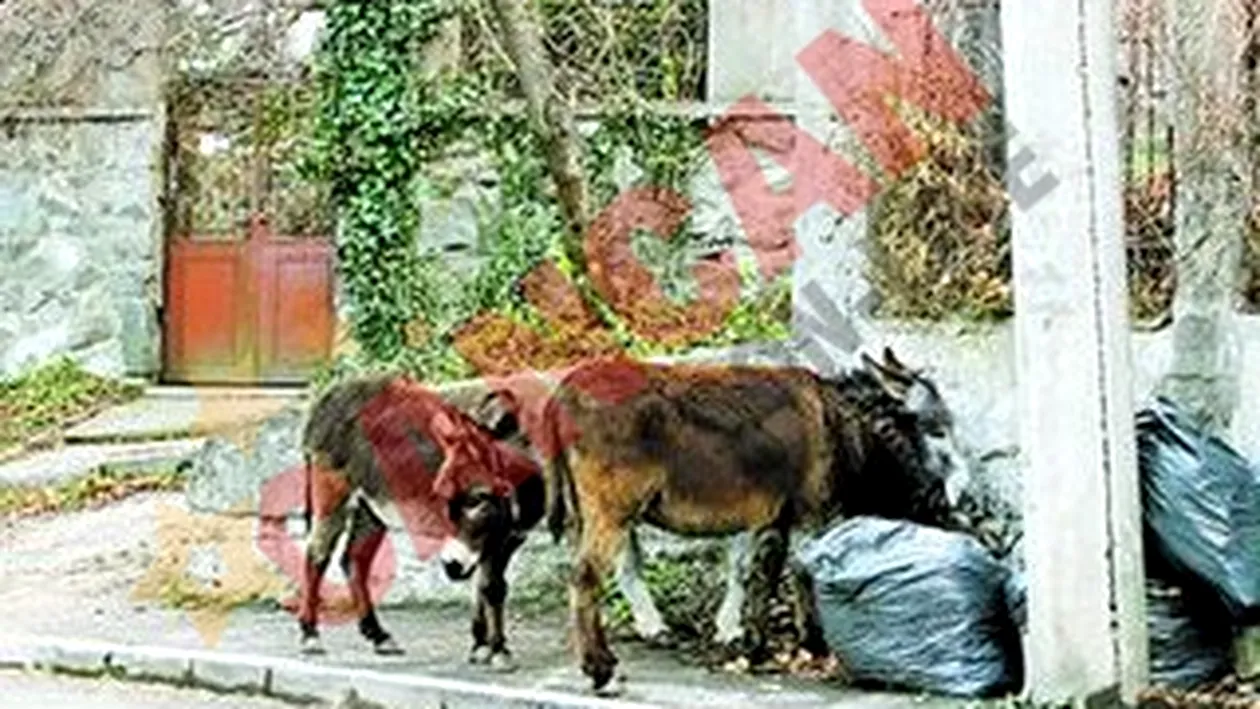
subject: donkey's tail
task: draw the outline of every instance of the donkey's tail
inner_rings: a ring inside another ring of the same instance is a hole
[[[547,403],[545,415],[546,457],[543,467],[546,502],[546,523],[555,543],[559,543],[564,535],[568,520],[568,507],[574,507],[574,523],[580,525],[580,515],[576,507],[576,495],[568,458],[568,447],[565,443],[562,429],[563,421],[563,405],[554,398]]]
[[[304,493],[303,518],[306,536],[309,537],[311,533],[313,524],[312,523],[313,494],[312,487],[312,470],[311,457],[309,453],[304,453]]]

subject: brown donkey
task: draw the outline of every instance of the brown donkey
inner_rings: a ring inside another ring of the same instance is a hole
[[[572,441],[545,465],[548,526],[557,540],[568,530],[576,547],[569,594],[579,663],[598,691],[612,679],[617,661],[605,638],[598,600],[602,580],[622,550],[635,525],[642,522],[685,536],[720,536],[753,532],[761,549],[761,579],[780,579],[786,559],[789,532],[799,526],[816,526],[838,515],[872,514],[947,526],[951,513],[947,492],[966,480],[966,463],[953,444],[949,414],[935,387],[885,350],[883,364],[864,356],[865,368],[831,380],[797,367],[657,365],[616,358],[583,364],[567,374],[550,403],[546,419],[554,450]],[[768,593],[753,593],[751,599],[752,651],[765,649]]]
[[[381,625],[372,606],[368,585],[369,570],[385,539],[388,523],[407,530],[413,542],[438,553],[451,580],[465,580],[476,571],[471,661],[505,669],[513,667],[504,636],[503,607],[507,593],[506,568],[526,535],[543,517],[543,479],[514,418],[494,393],[487,396],[474,416],[465,415],[431,391],[406,378],[378,377],[347,381],[333,386],[313,405],[302,437],[307,466],[308,541],[299,612],[303,653],[323,653],[317,628],[320,585],[339,537],[348,536],[343,564],[361,633],[381,655],[403,652]]]

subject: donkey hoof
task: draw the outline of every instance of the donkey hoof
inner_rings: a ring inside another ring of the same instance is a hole
[[[404,655],[404,649],[391,637],[387,636],[374,644],[374,651],[377,655],[388,656]]]
[[[667,630],[663,630],[651,635],[644,636],[643,641],[649,648],[658,649],[672,649],[676,647],[678,643],[675,635]]]
[[[510,673],[516,670],[517,666],[515,662],[508,651],[501,650],[492,654],[489,659],[489,666],[491,670],[501,673]]]
[[[582,663],[582,671],[592,680],[592,689],[597,692],[603,689],[613,677],[617,659],[608,653],[589,654]]]
[[[320,639],[315,636],[309,636],[302,639],[300,647],[301,654],[309,656],[325,654],[325,650]]]
[[[488,645],[481,645],[473,648],[468,655],[468,662],[475,665],[486,664],[490,663],[492,656],[492,651]]]

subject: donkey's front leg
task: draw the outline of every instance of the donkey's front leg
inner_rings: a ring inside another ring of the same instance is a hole
[[[790,528],[786,523],[787,518],[785,514],[772,526],[762,530],[752,539],[751,574],[748,580],[750,588],[750,621],[744,643],[749,660],[755,665],[767,660],[770,648],[771,632],[770,610],[789,555]]]
[[[470,662],[489,665],[495,671],[512,672],[516,666],[507,647],[504,617],[504,612],[508,589],[506,571],[512,555],[523,541],[523,537],[514,535],[478,567],[474,582],[476,595],[472,630],[474,641],[474,646],[470,655]]]

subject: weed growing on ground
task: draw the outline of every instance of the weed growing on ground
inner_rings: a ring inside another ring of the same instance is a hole
[[[643,577],[666,624],[681,639],[707,638],[711,635],[713,619],[724,591],[725,576],[723,562],[724,552],[721,546],[708,545],[676,554],[663,554],[644,561]],[[627,601],[610,577],[605,586],[604,605],[608,618],[608,627],[619,634],[633,633],[633,617]]]
[[[116,381],[89,373],[69,358],[61,358],[31,369],[11,379],[0,379],[0,450],[17,445],[25,444],[66,424],[94,413],[108,406],[132,400],[142,393],[141,387]]]
[[[102,467],[83,477],[54,485],[42,486],[0,486],[0,517],[29,517],[43,514],[71,512],[118,501],[145,492],[184,490],[186,480],[183,474],[175,470],[165,470],[157,472],[134,472],[116,471]]]

